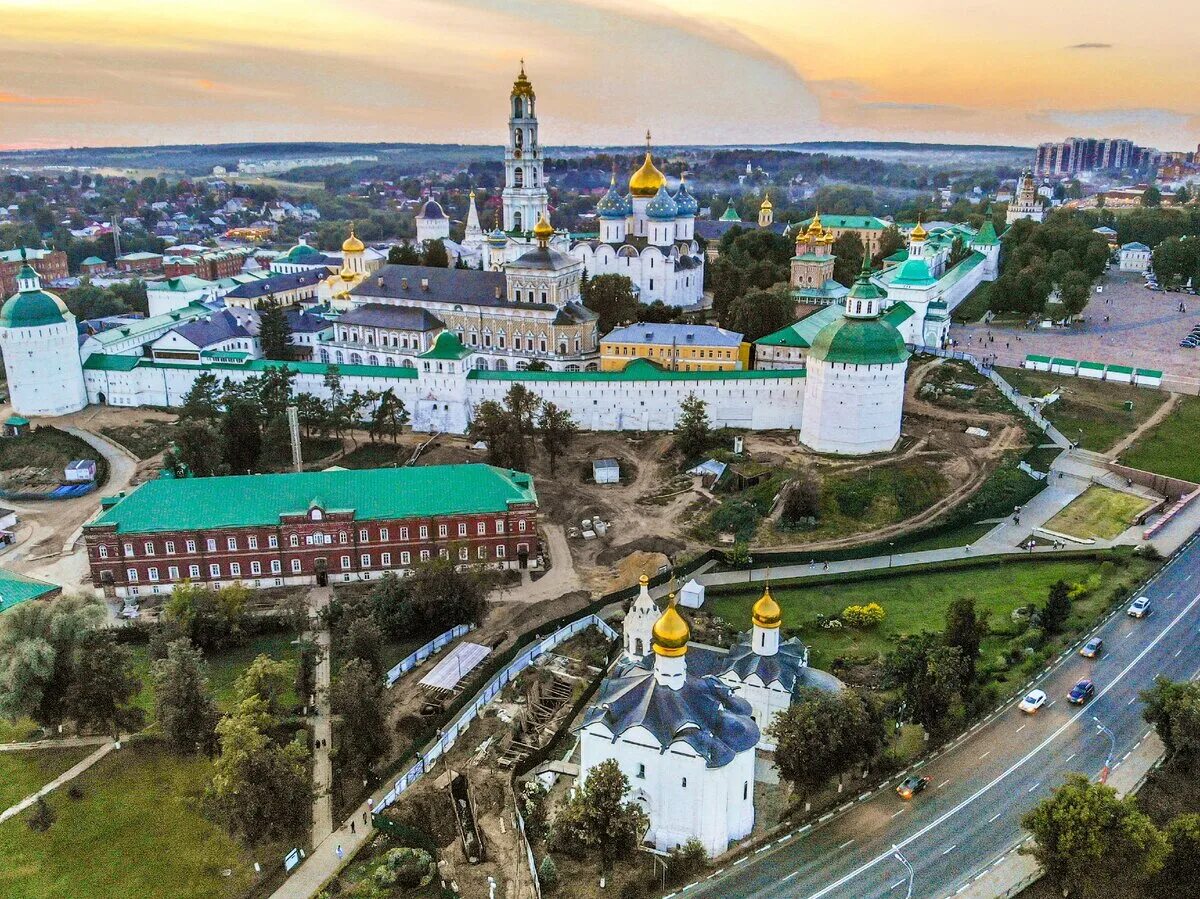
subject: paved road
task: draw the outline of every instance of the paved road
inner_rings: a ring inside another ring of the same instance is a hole
[[[869,784],[870,791],[830,819],[736,862],[686,892],[686,896],[821,899],[893,899],[904,896],[906,883],[902,866],[892,858],[892,845],[898,843],[915,868],[914,898],[931,899],[955,895],[1000,858],[1023,836],[1019,821],[1022,814],[1074,770],[1097,776],[1109,753],[1109,740],[1096,729],[1091,716],[1096,715],[1115,733],[1114,763],[1118,764],[1149,735],[1137,697],[1160,674],[1176,680],[1200,675],[1200,542],[1194,537],[1142,592],[1153,598],[1153,614],[1144,620],[1131,619],[1119,609],[1096,630],[1106,640],[1106,654],[1092,662],[1071,651],[1030,684],[1045,690],[1053,702],[1035,716],[1024,715],[1011,700],[961,740],[918,769],[933,779],[928,791],[906,804],[893,794],[899,777]],[[1067,691],[1082,676],[1091,676],[1097,684],[1097,697],[1081,709],[1064,701]]]

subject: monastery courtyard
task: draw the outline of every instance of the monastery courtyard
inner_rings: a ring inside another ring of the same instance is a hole
[[[1179,347],[1179,343],[1200,320],[1200,297],[1180,292],[1154,292],[1145,287],[1142,274],[1109,272],[1103,279],[1103,293],[1094,294],[1084,313],[1085,322],[1068,329],[1028,329],[1024,324],[952,325],[951,336],[957,342],[955,349],[978,355],[995,355],[999,366],[1019,367],[1027,355],[1043,355],[1161,370],[1164,374],[1164,389],[1194,394],[1200,392],[1200,379],[1197,375],[1200,350]],[[1187,312],[1177,310],[1181,301]]]

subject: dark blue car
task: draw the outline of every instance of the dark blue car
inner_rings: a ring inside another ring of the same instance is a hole
[[[1069,702],[1073,704],[1083,704],[1093,697],[1095,693],[1095,687],[1092,681],[1084,679],[1078,682],[1070,692],[1067,697]]]

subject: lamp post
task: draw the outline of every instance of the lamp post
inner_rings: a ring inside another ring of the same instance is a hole
[[[889,561],[888,566],[889,570],[893,565],[894,551],[894,542],[889,542]]]
[[[913,890],[915,873],[912,866],[897,845],[893,844],[893,857],[903,865],[908,875],[908,886],[906,895],[906,899],[911,899]]]
[[[1115,741],[1115,734],[1107,727],[1093,714],[1092,719],[1096,724],[1099,732],[1107,736],[1110,743],[1110,750],[1100,775],[1100,783],[1106,783],[1114,755],[1116,750]]]

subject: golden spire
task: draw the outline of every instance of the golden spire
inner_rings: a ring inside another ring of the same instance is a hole
[[[636,197],[653,197],[664,184],[666,179],[662,172],[655,167],[650,147],[651,133],[647,129],[646,136],[646,150],[643,164],[630,178],[629,187],[631,194]]]
[[[676,609],[675,596],[672,592],[669,597],[667,607],[655,623],[652,630],[652,646],[657,655],[672,658],[683,656],[687,650],[687,644],[690,637],[690,630],[687,623]]]
[[[512,97],[522,96],[526,96],[532,99],[535,95],[531,84],[524,70],[524,61],[522,57],[520,64],[520,69],[519,74],[513,85],[512,92]]]
[[[922,217],[919,213],[917,225],[911,233],[911,239],[914,241],[924,241],[927,237],[928,233],[922,224]]]
[[[361,240],[356,237],[353,221],[350,225],[350,234],[342,246],[343,253],[359,253],[365,251],[365,246]]]
[[[781,608],[771,595],[769,584],[767,584],[762,595],[753,607],[752,614],[753,625],[768,629],[778,629],[781,624]]]
[[[815,211],[814,216],[806,232],[806,236],[811,239],[816,239],[822,237],[824,229],[820,220],[819,206]]]

